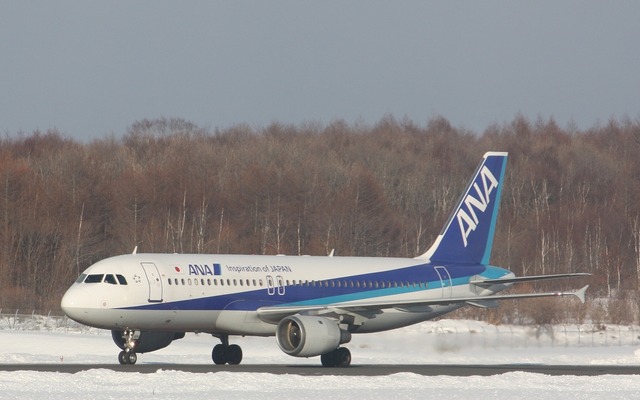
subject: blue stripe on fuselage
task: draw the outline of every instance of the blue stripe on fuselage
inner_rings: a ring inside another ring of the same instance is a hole
[[[185,310],[198,311],[207,310],[214,311],[228,309],[230,304],[234,304],[233,310],[254,311],[265,303],[292,306],[322,306],[334,303],[368,299],[372,298],[442,288],[442,283],[432,264],[424,264],[404,268],[368,274],[340,277],[318,281],[304,285],[288,285],[284,287],[284,295],[277,294],[269,295],[266,286],[258,289],[200,298],[161,303],[157,303],[121,308],[127,310]],[[481,265],[467,265],[463,266],[449,266],[447,269],[451,277],[451,285],[455,286],[468,284],[470,277],[480,275],[489,279],[496,279],[509,272],[501,268]],[[384,282],[384,287],[380,287],[380,282]],[[423,284],[427,283],[426,289]]]

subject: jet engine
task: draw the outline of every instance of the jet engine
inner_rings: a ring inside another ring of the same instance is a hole
[[[314,316],[294,315],[285,318],[280,321],[277,327],[276,332],[277,341],[279,346],[282,351],[289,355],[299,357],[312,357],[328,353],[337,349],[340,344],[347,343],[351,340],[351,333],[343,330],[339,327],[337,321],[327,318]]]
[[[184,338],[185,334],[184,332],[154,332],[145,331],[141,332],[135,332],[134,336],[135,346],[133,350],[138,353],[147,353],[167,347],[172,341],[179,339]],[[122,331],[113,330],[111,331],[113,340],[120,349],[125,350],[126,346],[125,345],[126,339],[124,336]]]

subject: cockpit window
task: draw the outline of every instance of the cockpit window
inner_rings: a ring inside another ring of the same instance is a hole
[[[105,276],[104,282],[111,284],[116,285],[117,283],[115,276],[111,274],[109,274]]]
[[[87,276],[86,274],[82,274],[77,278],[76,283],[82,283],[85,279]]]
[[[105,274],[93,274],[87,276],[84,282],[87,283],[98,283],[102,282],[104,275]]]
[[[124,276],[119,274],[117,275],[116,275],[118,282],[122,285],[127,285],[127,282]]]

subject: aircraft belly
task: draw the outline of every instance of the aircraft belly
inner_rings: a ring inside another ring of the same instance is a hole
[[[206,331],[214,330],[215,321],[219,312],[215,311],[153,310],[116,310],[110,311],[111,317],[104,316],[105,321],[110,319],[116,323],[106,329],[120,329],[129,328],[139,330],[145,330],[179,332]]]
[[[458,304],[451,304],[453,305],[431,306],[427,308],[415,309],[392,309],[384,310],[374,318],[366,320],[363,325],[357,327],[352,333],[371,333],[395,329],[430,320],[462,307],[464,305]]]
[[[266,323],[258,318],[258,314],[254,311],[226,310],[221,312],[215,323],[215,331],[236,335],[274,336],[275,334],[276,325]]]

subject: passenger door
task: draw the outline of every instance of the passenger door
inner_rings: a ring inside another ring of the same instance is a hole
[[[145,273],[148,282],[149,288],[149,295],[148,302],[163,302],[163,290],[161,277],[156,265],[150,262],[142,262],[141,265]]]

